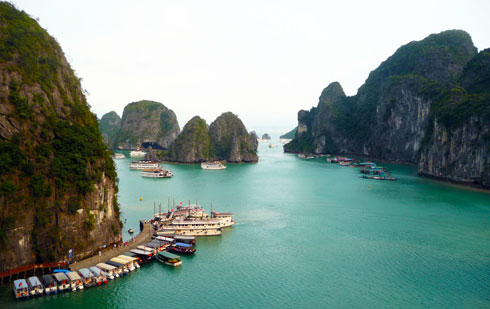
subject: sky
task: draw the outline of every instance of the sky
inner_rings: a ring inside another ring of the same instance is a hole
[[[121,116],[126,104],[144,99],[160,102],[175,112],[182,128],[192,116],[199,115],[210,123],[223,112],[231,111],[239,116],[249,130],[257,128],[294,128],[297,123],[297,111],[317,106],[319,94],[330,82],[339,81],[347,95],[354,95],[367,78],[368,74],[402,45],[448,29],[461,29],[468,32],[479,50],[490,47],[490,0],[442,1],[420,0],[404,1],[280,1],[254,0],[240,1],[188,0],[184,1],[16,0],[13,4],[34,18],[59,42],[68,60],[88,93],[87,98],[92,110],[99,117],[110,111],[115,111]]]

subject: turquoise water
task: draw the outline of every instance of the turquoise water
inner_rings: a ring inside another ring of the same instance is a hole
[[[13,300],[10,286],[0,288],[0,307],[71,308],[75,307],[96,308],[114,307],[129,308],[154,306],[175,308],[325,307],[490,307],[490,194],[438,182],[417,176],[415,166],[385,164],[399,180],[393,183],[359,178],[359,170],[325,162],[325,158],[306,160],[282,152],[282,147],[270,148],[261,143],[259,163],[231,165],[224,171],[203,171],[199,166],[171,164],[165,165],[176,174],[172,179],[142,179],[138,172],[128,170],[129,159],[117,161],[120,184],[120,201],[126,222],[124,229],[133,228],[139,230],[138,220],[150,217],[153,213],[153,202],[161,203],[164,210],[169,197],[176,202],[198,202],[209,210],[212,203],[214,209],[235,213],[237,224],[221,236],[198,239],[197,255],[183,258],[183,265],[175,270],[155,262],[126,277],[86,291],[45,297],[17,302]]]

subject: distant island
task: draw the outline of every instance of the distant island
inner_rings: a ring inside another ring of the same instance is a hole
[[[417,163],[419,174],[486,188],[490,188],[490,48],[478,52],[468,33],[460,30],[452,30],[433,34],[422,40],[409,43],[401,47],[370,74],[355,96],[346,96],[339,82],[332,83],[322,92],[317,106],[308,111],[302,109],[298,114],[298,125],[294,140],[284,146],[285,152],[325,154],[350,154],[403,162]]]

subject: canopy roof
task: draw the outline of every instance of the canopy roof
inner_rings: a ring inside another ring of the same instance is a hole
[[[72,271],[67,274],[68,278],[72,281],[81,280],[81,279],[80,275],[76,272]]]
[[[38,277],[36,276],[32,276],[27,279],[31,286],[37,286],[41,285],[41,283]]]
[[[24,288],[28,288],[27,283],[25,279],[17,279],[19,280],[14,280],[14,285],[16,289]]]
[[[104,263],[98,263],[100,264],[95,265],[99,268],[104,270],[111,271],[117,268],[115,266]]]
[[[186,243],[181,243],[179,242],[174,245],[176,246],[188,248],[192,246],[191,245]]]

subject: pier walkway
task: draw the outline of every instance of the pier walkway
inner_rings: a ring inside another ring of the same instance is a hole
[[[142,245],[150,241],[153,234],[153,229],[150,223],[146,222],[143,227],[143,230],[136,236],[134,241],[128,243],[128,245],[115,248],[116,249],[109,249],[101,253],[101,255],[96,255],[92,257],[70,264],[70,268],[75,271],[78,271],[79,269],[94,266],[99,263],[103,263],[112,258],[122,254],[132,249],[135,249],[137,246]]]

